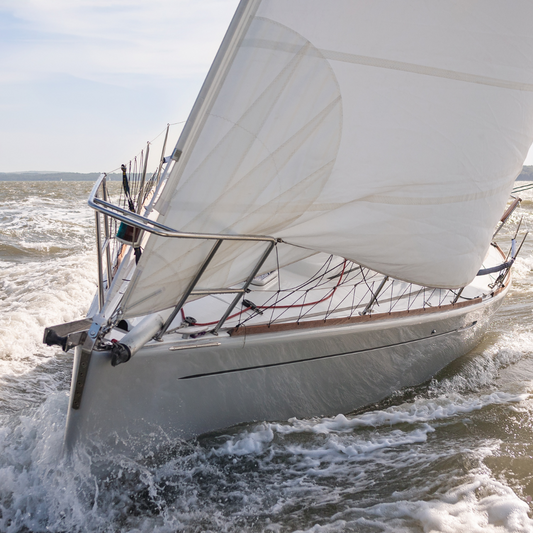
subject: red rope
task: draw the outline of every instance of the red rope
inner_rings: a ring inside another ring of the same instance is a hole
[[[303,307],[311,306],[316,305],[325,301],[332,298],[342,281],[346,265],[346,260],[344,260],[343,267],[336,286],[332,289],[330,293],[323,298],[319,300],[312,302],[301,304],[284,305],[266,306],[257,306],[256,309],[283,309]],[[245,312],[252,308],[248,307],[232,315],[228,316],[226,320],[229,320],[237,316],[241,315]],[[196,323],[195,326],[206,326],[218,324],[218,320],[213,322],[205,323]],[[186,316],[182,307],[181,311],[182,313],[182,317]]]

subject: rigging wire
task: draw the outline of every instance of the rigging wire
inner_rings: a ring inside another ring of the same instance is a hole
[[[166,127],[160,132],[150,141],[149,140],[147,144],[153,144],[161,135],[165,133],[166,129],[170,126],[174,126],[178,125],[185,124],[185,120],[173,123],[168,123]],[[120,168],[122,167],[118,167],[114,169],[106,172],[106,174],[113,174],[122,169]]]
[[[346,267],[347,260],[344,260],[342,264],[342,271],[336,284],[328,294],[319,300],[312,302],[305,302],[306,295],[311,289],[304,290],[304,303],[299,304],[281,305],[273,304],[275,305],[252,306],[256,309],[262,310],[277,309],[282,309],[301,308],[315,306],[323,302],[331,299],[342,282],[344,271]],[[229,320],[238,316],[239,316],[253,308],[249,306],[230,316],[225,320]],[[218,320],[213,322],[203,323],[196,323],[195,326],[206,326],[218,324]],[[240,326],[246,321],[256,316],[257,313],[247,318],[244,322],[243,322],[238,325]],[[310,283],[313,280],[309,280],[300,286],[302,287]],[[298,290],[298,288],[291,290],[291,295]],[[307,313],[302,314],[304,315],[300,315],[299,320],[304,317]],[[331,262],[333,256],[330,256],[328,261]],[[290,295],[286,295],[281,301]],[[324,277],[325,273],[321,278],[322,279]],[[312,307],[308,311],[312,310]]]

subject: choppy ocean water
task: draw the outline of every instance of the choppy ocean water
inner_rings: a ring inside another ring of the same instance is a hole
[[[190,442],[176,442],[163,446],[159,453],[131,460],[102,449],[89,454],[80,447],[70,460],[62,456],[61,447],[67,406],[72,356],[41,344],[43,327],[81,318],[92,301],[96,286],[93,215],[85,203],[92,184],[84,182],[0,182],[0,532],[108,532],[301,531],[324,532],[533,532],[533,331],[533,237],[526,243],[515,266],[513,288],[482,344],[439,374],[432,382],[398,393],[380,404],[356,413],[329,418],[246,424]],[[499,240],[504,246],[521,215],[524,228],[533,228],[533,193],[525,192],[523,205]]]

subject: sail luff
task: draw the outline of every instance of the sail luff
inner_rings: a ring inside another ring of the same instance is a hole
[[[174,166],[160,195],[153,209],[159,215],[164,216],[169,208],[170,199],[185,167],[188,156],[197,140],[205,121],[208,112],[214,101],[238,47],[258,7],[261,0],[240,0],[239,4],[224,37],[185,124],[172,154],[172,158],[177,162]],[[141,276],[143,267],[141,262],[130,281],[120,304],[124,309],[128,306],[128,302],[135,290],[136,284]],[[151,298],[156,298],[160,291],[156,290]],[[185,150],[185,157],[181,157]],[[149,240],[147,248],[151,245]],[[152,242],[156,236],[152,236]]]
[[[176,166],[160,198],[160,203],[154,207],[160,214],[165,215],[168,204],[168,196],[172,195],[182,171],[186,165],[187,157],[197,140],[210,109],[214,102],[241,41],[258,7],[261,0],[241,0],[208,73],[191,111],[173,152],[173,158],[178,161],[185,151],[185,155],[181,164]]]

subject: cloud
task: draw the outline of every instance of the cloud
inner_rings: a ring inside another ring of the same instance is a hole
[[[186,118],[203,80],[238,4],[238,0],[56,0],[0,0],[0,40],[2,47],[0,58],[0,171],[42,170],[89,171],[114,169],[136,153],[170,122],[179,122]]]
[[[0,60],[0,70],[13,78],[17,72],[25,75],[44,76],[52,74],[67,74],[86,79],[119,83],[119,74],[158,77],[164,79],[193,77],[205,72],[212,60],[237,5],[237,0],[151,0],[150,2],[135,0],[4,0],[0,9],[10,25],[9,39],[3,39],[7,51]]]

